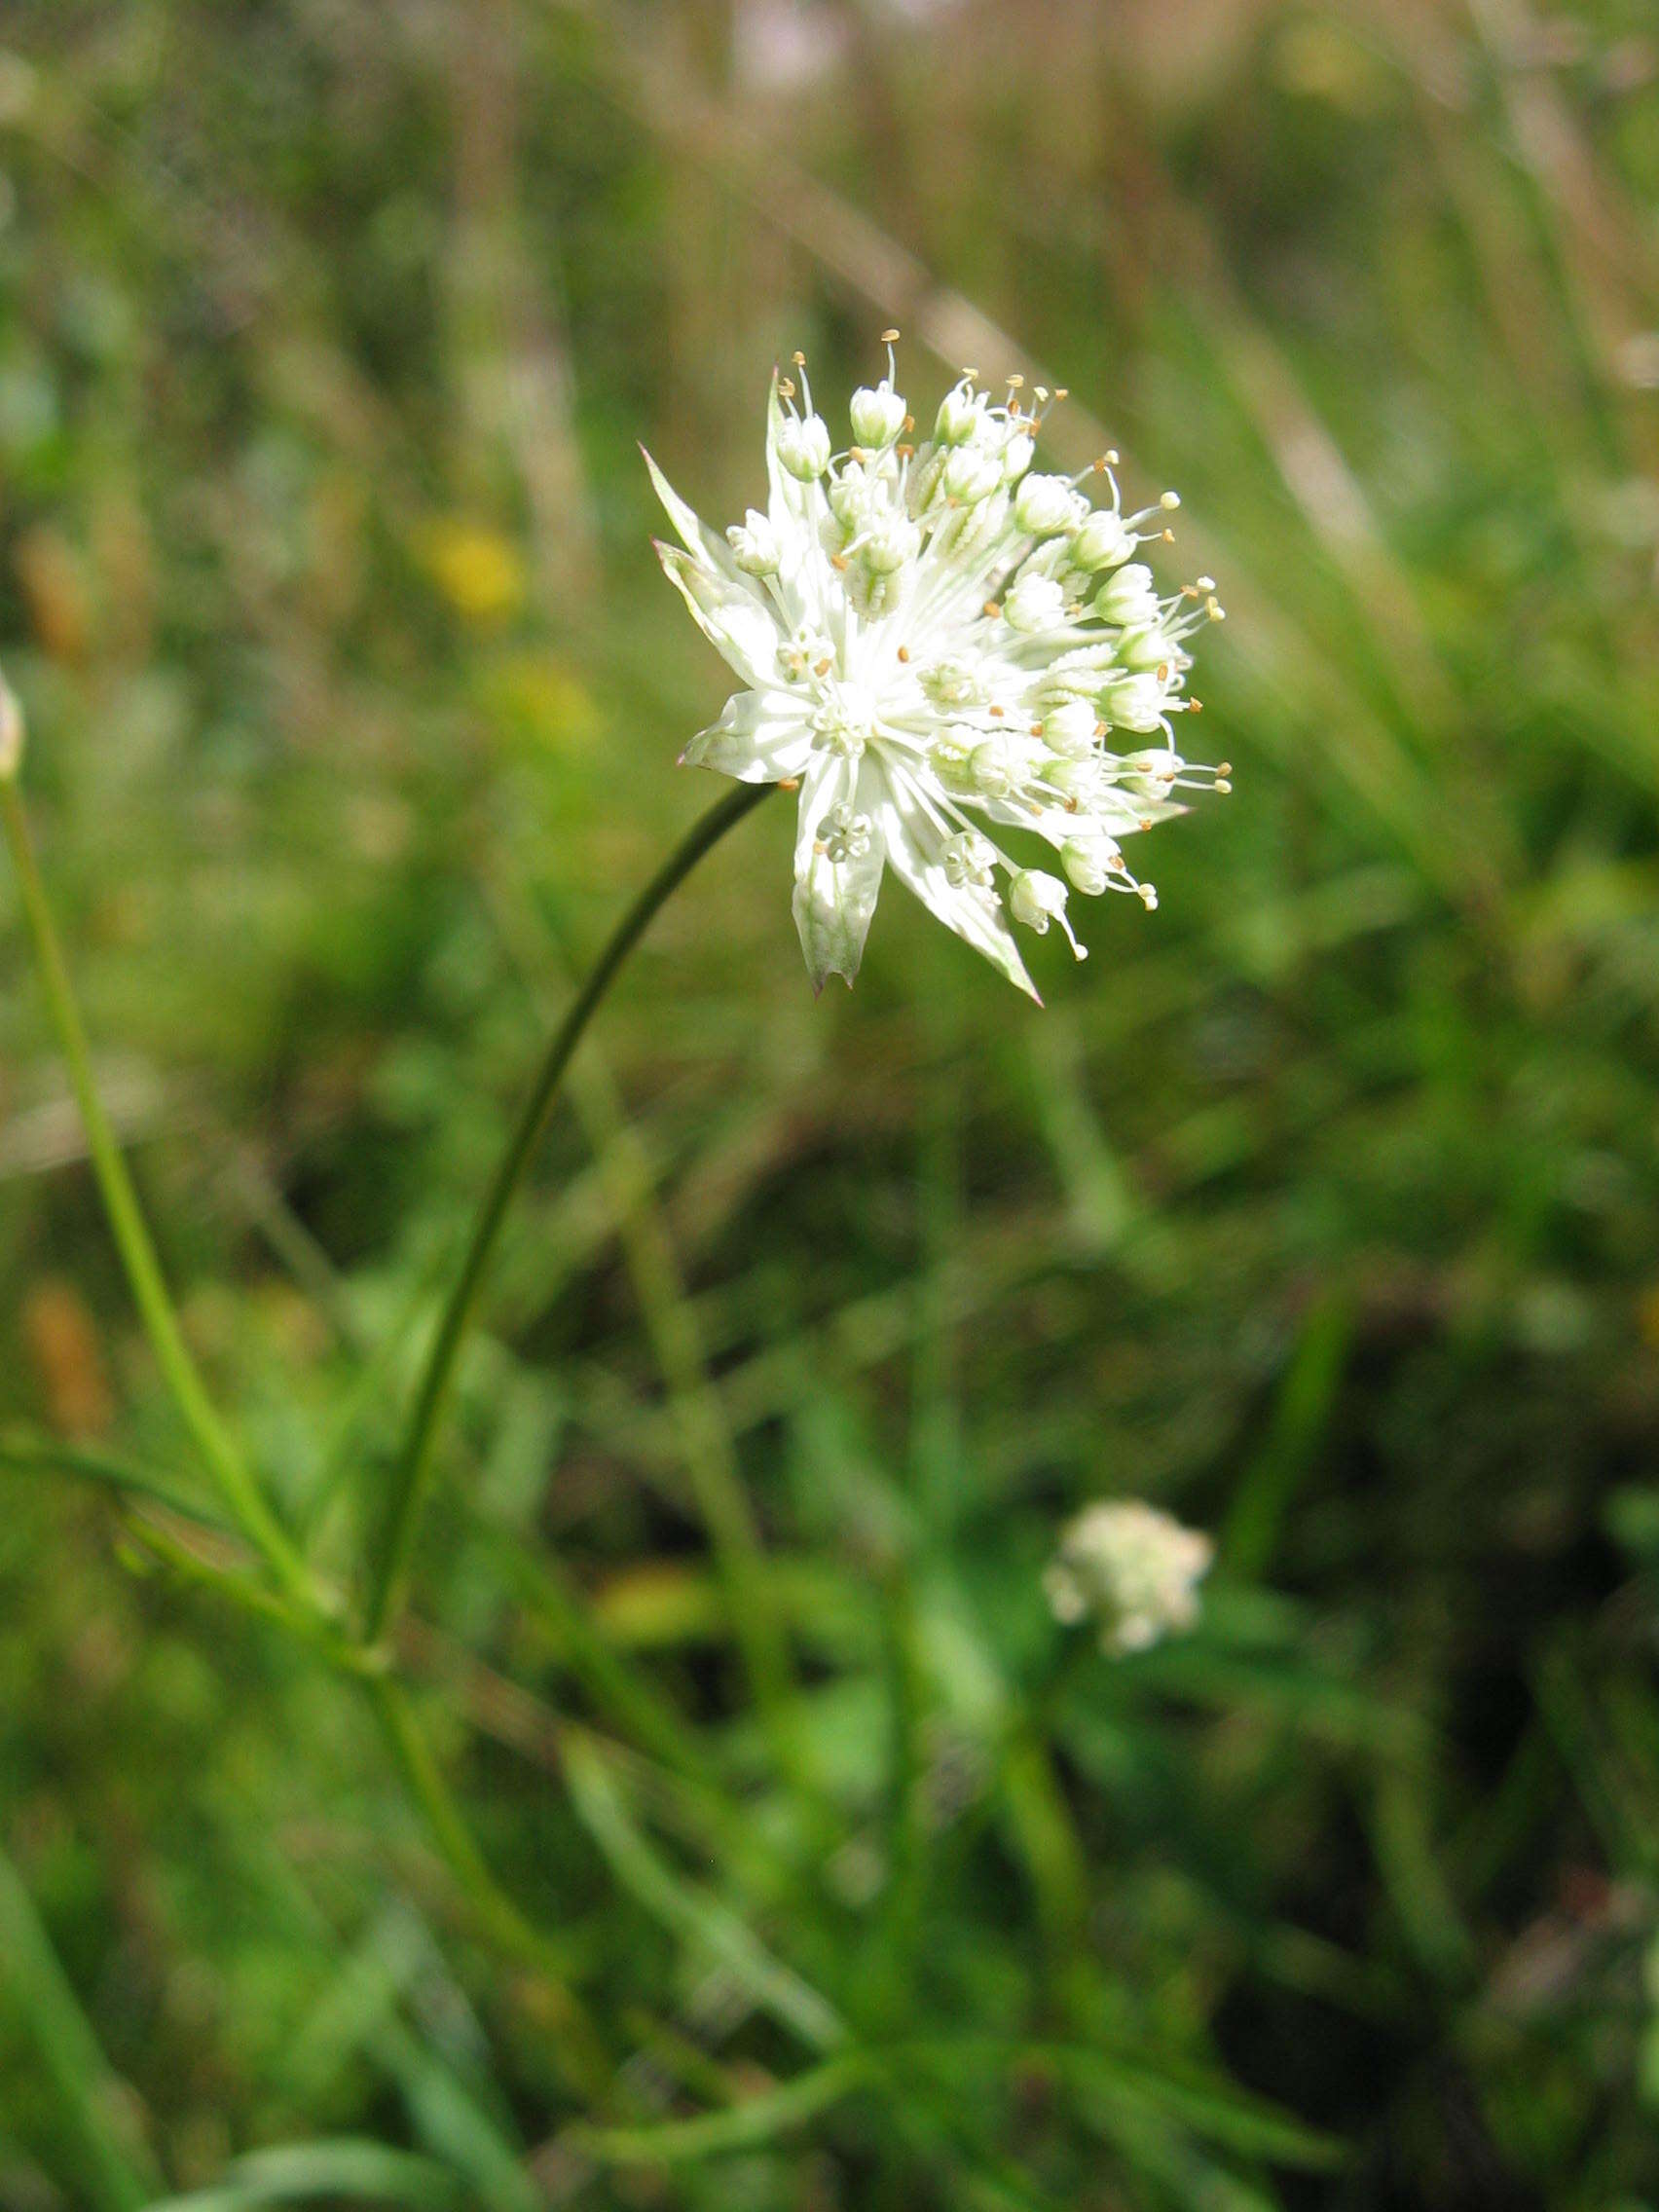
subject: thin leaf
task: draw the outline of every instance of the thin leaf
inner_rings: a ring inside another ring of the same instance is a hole
[[[756,2147],[799,2127],[867,2083],[874,2067],[866,2054],[853,2052],[831,2060],[774,2090],[759,2094],[724,2111],[644,2128],[577,2128],[571,2130],[571,2142],[598,2161],[625,2164],[671,2164]]]
[[[64,1972],[29,1893],[11,1862],[0,1852],[0,1995],[9,1992],[58,2105],[66,2128],[75,2138],[90,2203],[112,2212],[134,2212],[146,2203],[160,2177],[123,2108],[129,2094],[111,2070],[78,1998]]]
[[[599,1750],[591,1739],[572,1729],[566,1744],[566,1770],[574,1808],[624,1887],[667,1925],[702,1945],[733,1972],[763,2009],[816,2048],[831,2048],[845,2041],[845,2027],[830,2003],[768,1951],[735,1912],[677,1873],[654,1850],[633,1821]]]
[[[146,2212],[250,2212],[257,2206],[314,2203],[320,2197],[413,2208],[413,2212],[471,2212],[472,2201],[458,2179],[433,2160],[368,2141],[344,2139],[285,2146],[258,2153],[234,2162],[220,2181],[204,2189],[150,2202]]]

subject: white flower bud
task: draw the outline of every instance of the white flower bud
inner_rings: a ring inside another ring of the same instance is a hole
[[[777,450],[780,462],[791,475],[803,482],[811,482],[822,476],[830,461],[831,448],[829,430],[822,419],[815,414],[802,418],[786,415],[778,425]]]
[[[13,781],[19,772],[23,754],[25,727],[21,706],[0,671],[0,781]]]
[[[1011,877],[1009,892],[1010,906],[1014,918],[1040,934],[1046,934],[1053,915],[1063,910],[1066,901],[1066,887],[1060,880],[1040,870],[1020,869]]]
[[[1093,509],[1071,541],[1070,556],[1078,568],[1094,572],[1126,561],[1137,542],[1117,509]]]
[[[1107,763],[1112,781],[1138,797],[1147,800],[1161,800],[1168,797],[1187,763],[1170,748],[1151,748],[1114,762],[1108,756]]]
[[[983,420],[983,401],[967,383],[961,383],[946,393],[939,408],[934,434],[935,442],[941,446],[952,447],[961,445],[973,437]]]
[[[1021,869],[1012,876],[1009,887],[1009,905],[1014,918],[1040,935],[1046,935],[1051,921],[1058,921],[1071,942],[1075,957],[1086,958],[1086,949],[1079,945],[1066,917],[1067,887],[1059,878],[1041,870]]]
[[[878,574],[886,574],[900,570],[916,556],[920,549],[921,537],[919,528],[902,514],[891,512],[878,518],[870,524],[861,549],[866,563],[870,571]]]
[[[952,657],[940,660],[920,672],[919,681],[925,693],[939,707],[945,709],[983,704],[986,695],[982,681],[977,669],[967,660]]]
[[[907,578],[903,569],[876,572],[861,560],[852,566],[846,577],[846,595],[850,606],[865,619],[874,621],[897,612],[905,600]]]
[[[1128,674],[1113,680],[1100,692],[1098,702],[1102,718],[1112,725],[1139,733],[1148,733],[1162,726],[1168,696],[1155,675]]]
[[[1021,429],[1009,437],[1002,451],[1002,475],[1004,483],[1012,485],[1023,477],[1034,457],[1035,447],[1033,438]]]
[[[1090,700],[1115,671],[1117,658],[1110,643],[1070,648],[1059,654],[1038,681],[1038,693],[1045,710],[1071,700]]]
[[[979,742],[979,734],[969,725],[953,724],[935,738],[930,748],[929,758],[933,770],[947,789],[961,795],[976,795],[977,789],[973,763],[973,756]]]
[[[1027,573],[1019,578],[1003,602],[1003,615],[1013,630],[1026,634],[1051,630],[1062,624],[1065,618],[1065,596],[1059,584],[1051,577]]]
[[[780,565],[780,551],[776,535],[767,516],[752,507],[747,510],[744,524],[728,526],[725,534],[737,567],[751,576],[761,577],[776,573]]]
[[[1103,782],[1101,764],[1093,756],[1079,760],[1051,756],[1044,769],[1044,782],[1066,798],[1093,802],[1101,792]]]
[[[830,483],[827,497],[830,511],[848,538],[854,535],[866,519],[872,507],[873,490],[868,474],[862,463],[850,460]]]
[[[1097,590],[1092,604],[1095,612],[1106,621],[1125,626],[1156,622],[1160,610],[1156,585],[1151,570],[1143,564],[1132,563],[1120,569]]]
[[[1118,657],[1122,665],[1135,672],[1155,672],[1161,669],[1184,669],[1188,663],[1188,657],[1177,643],[1156,625],[1126,633],[1119,645]]]
[[[1073,887],[1085,896],[1097,897],[1107,889],[1113,869],[1111,864],[1119,858],[1119,849],[1112,839],[1102,835],[1088,840],[1075,838],[1067,840],[1060,849],[1060,860],[1066,875]]]
[[[860,387],[853,392],[849,407],[849,415],[855,441],[862,447],[881,450],[893,443],[903,429],[907,412],[905,401],[893,391],[887,380],[883,379],[877,387]]]
[[[994,798],[1007,797],[1018,780],[1018,767],[1006,737],[1000,734],[982,739],[975,745],[969,762],[976,790],[984,796]]]
[[[950,453],[943,473],[943,487],[948,498],[971,505],[987,498],[1000,487],[1002,479],[1000,457],[985,446],[977,442],[958,447]]]
[[[1076,496],[1067,480],[1057,475],[1038,473],[1025,476],[1014,498],[1014,517],[1020,530],[1032,535],[1046,535],[1063,529],[1073,520]]]
[[[1098,718],[1093,707],[1088,700],[1076,698],[1066,700],[1047,713],[1042,723],[1042,739],[1052,753],[1064,758],[1081,759],[1088,757],[1093,752]]]
[[[989,497],[971,504],[960,504],[950,507],[935,529],[930,548],[939,561],[949,561],[960,567],[972,565],[1001,537],[1008,515],[1008,497],[1000,488]]]

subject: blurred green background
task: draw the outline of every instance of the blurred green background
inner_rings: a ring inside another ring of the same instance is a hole
[[[0,654],[30,714],[27,792],[106,1088],[207,1370],[289,1516],[331,1574],[355,1558],[437,1284],[549,1022],[626,898],[718,787],[672,763],[730,686],[654,568],[640,437],[711,519],[756,498],[769,364],[801,346],[832,423],[897,322],[903,386],[924,418],[962,362],[1066,382],[1055,461],[1121,444],[1131,497],[1182,490],[1175,566],[1219,576],[1231,620],[1198,641],[1204,756],[1232,757],[1237,788],[1141,846],[1162,905],[1088,908],[1089,965],[1039,945],[1040,1014],[889,885],[855,994],[809,992],[790,918],[787,805],[741,826],[663,916],[608,1010],[515,1221],[447,1449],[403,1653],[443,1767],[500,1877],[555,1945],[592,2044],[586,2075],[559,1985],[469,1916],[355,1691],[310,1653],[162,1564],[97,1488],[0,1470],[0,2208],[259,2203],[773,2208],[1618,2208],[1659,2204],[1659,31],[1648,0],[1533,9],[1527,0],[662,1],[648,7],[525,0],[8,0],[0,18]],[[0,1419],[188,1474],[189,1456],[123,1291],[4,868],[0,878]],[[1200,1629],[1116,1664],[1049,1618],[1039,1577],[1070,1511],[1143,1494],[1219,1538]],[[756,1720],[707,1524],[748,1495],[791,1662],[782,1733]],[[692,2132],[595,2151],[571,2124],[674,2129]]]

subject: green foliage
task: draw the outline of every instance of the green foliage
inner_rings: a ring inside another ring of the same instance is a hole
[[[1237,786],[1137,852],[1162,899],[1088,909],[1089,966],[1038,944],[1039,1014],[890,888],[855,992],[811,1000],[788,913],[789,809],[761,806],[676,896],[605,1010],[511,1225],[459,1384],[392,1683],[345,1673],[331,1632],[295,1640],[225,1532],[126,1298],[32,972],[10,868],[0,885],[0,2209],[262,2205],[1144,2208],[1559,2208],[1659,2203],[1659,991],[1658,47],[1638,0],[1410,8],[1241,0],[817,9],[822,69],[768,82],[759,8],[508,1],[356,10],[311,0],[15,0],[0,18],[0,656],[29,711],[28,801],[108,1102],[214,1396],[320,1576],[349,1584],[378,1521],[441,1285],[547,1032],[614,919],[716,788],[672,761],[724,697],[722,675],[650,565],[641,437],[711,516],[756,497],[765,370],[798,344],[828,393],[871,371],[891,320],[910,396],[930,404],[961,361],[1062,377],[1055,459],[1080,466],[1109,431],[1138,495],[1180,486],[1174,564],[1220,577],[1230,621],[1200,640],[1201,732]],[[1199,1629],[1116,1663],[1050,1619],[1040,1578],[1067,1513],[1111,1494],[1147,1495],[1219,1538]]]

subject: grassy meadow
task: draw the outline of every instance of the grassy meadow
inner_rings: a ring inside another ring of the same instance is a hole
[[[1092,957],[1028,940],[1039,1012],[889,882],[856,989],[811,994],[790,914],[791,807],[769,799],[700,865],[606,1003],[513,1214],[461,1374],[384,1678],[280,1614],[223,1520],[122,1277],[8,865],[0,854],[0,2212],[372,2205],[476,2212],[1654,2212],[1659,2184],[1659,31],[1647,0],[9,0],[0,11],[0,658],[29,719],[21,789],[113,1122],[213,1398],[315,1577],[357,1588],[444,1284],[549,1029],[628,900],[724,784],[674,762],[733,686],[657,570],[641,439],[713,522],[760,499],[767,375],[799,347],[834,431],[897,324],[901,384],[924,423],[962,365],[1066,384],[1050,464],[1119,447],[1132,502],[1180,488],[1171,571],[1217,576],[1229,618],[1198,639],[1196,754],[1232,760],[1235,790],[1134,844],[1161,906],[1101,899],[1077,916]],[[1052,1618],[1041,1577],[1071,1514],[1112,1496],[1148,1498],[1217,1540],[1198,1627],[1123,1660]]]

